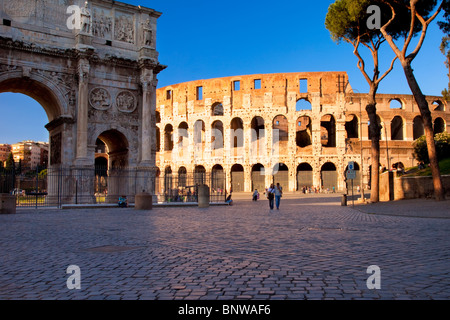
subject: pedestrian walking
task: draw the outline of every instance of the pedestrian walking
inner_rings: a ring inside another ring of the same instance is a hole
[[[272,211],[274,207],[274,195],[275,189],[273,184],[271,184],[269,188],[267,190],[266,194],[267,198],[269,201],[269,206]]]
[[[275,188],[274,187],[275,203],[277,210],[279,210],[280,203],[282,195],[282,188],[278,182]]]
[[[259,198],[259,193],[257,189],[255,189],[253,193],[253,197],[252,199],[253,201],[257,201]]]

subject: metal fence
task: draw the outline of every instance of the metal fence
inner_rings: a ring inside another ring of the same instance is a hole
[[[16,206],[21,207],[61,207],[67,204],[90,204],[117,203],[120,197],[127,197],[129,203],[134,202],[134,196],[142,191],[152,194],[154,203],[160,203],[183,202],[187,203],[198,202],[198,186],[204,184],[210,186],[210,202],[224,202],[227,195],[225,188],[225,175],[221,173],[211,173],[203,172],[199,173],[169,174],[161,176],[155,171],[149,169],[145,170],[134,168],[125,168],[115,169],[100,167],[93,168],[52,168],[42,171],[34,169],[23,169],[19,172],[11,169],[0,168],[0,192],[16,195]]]
[[[154,198],[156,197],[157,201],[162,203],[179,202],[198,202],[198,185],[208,185],[210,189],[210,202],[224,202],[227,195],[225,188],[225,176],[221,173],[194,172],[196,173],[184,173],[176,175],[172,174],[167,174],[161,177],[155,177],[155,189]]]

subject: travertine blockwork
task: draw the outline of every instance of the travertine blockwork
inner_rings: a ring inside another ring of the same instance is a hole
[[[357,177],[353,186],[362,185],[367,186],[370,182],[370,142],[368,132],[368,117],[365,111],[366,95],[353,92],[345,72],[315,72],[309,73],[267,74],[241,76],[193,81],[157,89],[156,162],[161,175],[188,172],[217,172],[225,175],[225,188],[234,191],[250,191],[256,188],[260,190],[273,182],[280,182],[284,190],[297,191],[309,186],[331,190],[341,190],[346,187],[345,174],[349,162],[354,161]],[[424,133],[418,108],[412,96],[379,94],[377,110],[383,126],[381,149],[381,163],[385,166],[408,167],[416,164],[412,155],[412,141]],[[435,124],[435,131],[448,131],[450,116],[446,103],[439,97],[428,97]]]

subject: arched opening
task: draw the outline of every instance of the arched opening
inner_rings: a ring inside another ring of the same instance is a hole
[[[285,192],[286,191],[287,191],[289,187],[289,170],[287,166],[283,163],[277,163],[273,168],[272,175],[273,173],[273,182],[275,186],[278,182]]]
[[[302,116],[297,119],[296,124],[296,144],[298,148],[304,148],[312,145],[312,122],[310,117],[306,116]]]
[[[238,164],[234,164],[231,168],[231,190],[234,192],[243,192],[244,190],[244,169],[242,165]]]
[[[432,103],[431,110],[436,111],[445,111],[445,107],[442,101],[440,100],[436,100]]]
[[[234,118],[231,120],[230,127],[230,131],[231,129],[230,136],[231,156],[244,156],[243,148],[244,144],[244,133],[243,120],[240,118]]]
[[[172,151],[173,149],[173,127],[171,124],[167,124],[164,129],[164,151]]]
[[[155,123],[157,124],[161,122],[160,112],[159,111],[155,111]]]
[[[321,166],[321,174],[322,190],[329,191],[336,190],[337,186],[337,183],[338,179],[336,167],[333,163],[329,162],[326,163]]]
[[[65,151],[73,147],[66,142],[66,134],[62,132],[60,124],[55,120],[66,114],[63,103],[65,99],[58,88],[41,76],[34,74],[29,77],[22,77],[21,71],[19,76],[6,72],[0,78],[0,107],[2,122],[0,129],[1,142],[12,145],[24,141],[31,140],[39,143],[39,148],[33,148],[32,155],[16,154],[15,161],[21,161],[20,165],[24,170],[27,166],[32,169],[64,165],[71,163],[73,159],[67,159],[73,153]],[[46,155],[44,164],[44,158],[39,160],[36,153],[41,148],[45,148]]]
[[[263,118],[259,116],[254,116],[251,122],[251,156],[256,157],[264,155],[266,149],[265,146],[265,125],[264,120]]]
[[[257,190],[261,193],[264,189],[265,191],[265,169],[263,165],[259,163],[258,163],[254,165],[253,164],[251,174],[252,186],[252,190],[258,189]]]
[[[163,193],[164,191],[165,199],[165,200],[170,202],[172,198],[173,190],[173,177],[172,170],[171,166],[166,166],[164,170]]]
[[[413,120],[413,139],[415,140],[424,135],[424,126],[423,121],[421,116],[416,116]]]
[[[178,170],[178,186],[183,188],[187,186],[187,169],[183,166],[181,166]]]
[[[201,165],[197,165],[194,169],[194,185],[201,185],[206,184],[206,169]]]
[[[211,190],[214,196],[215,195],[223,195],[225,192],[225,177],[224,170],[222,166],[217,164],[218,165],[214,165],[211,171]]]
[[[346,135],[347,139],[355,139],[359,138],[359,123],[358,119],[356,115],[353,114],[351,115],[346,116],[346,120],[345,125]]]
[[[0,143],[4,143],[13,144],[22,141],[28,140],[48,142],[49,134],[45,127],[48,122],[48,117],[45,111],[37,101],[27,95],[16,93],[4,92],[6,93],[0,93],[0,108],[1,116],[0,135],[1,139]]]
[[[391,140],[404,140],[404,125],[403,118],[399,116],[395,116],[391,122]]]
[[[11,178],[6,178],[9,182],[2,185],[0,180],[0,193],[10,193],[14,188],[25,190],[25,192],[35,189],[47,189],[47,183],[46,174],[41,186],[40,184],[33,184],[31,180],[36,178],[36,171],[40,172],[48,167],[49,163],[49,133],[45,128],[48,118],[46,113],[40,104],[35,100],[27,95],[9,92],[0,94],[0,168],[7,167],[7,160],[11,154],[14,163],[8,162],[8,175],[11,174]],[[12,168],[15,168],[15,180]]]
[[[443,133],[445,130],[445,123],[443,119],[439,117],[435,119],[433,126],[433,130],[435,135],[439,133]]]
[[[302,163],[297,166],[297,191],[301,191],[305,194],[309,188],[313,186],[313,169],[311,165],[307,163]]]
[[[108,203],[112,203],[116,202],[118,198],[130,194],[128,176],[125,169],[128,167],[128,140],[122,133],[114,129],[113,129],[102,132],[97,139],[97,151],[100,150],[105,151],[106,155],[105,158],[108,160],[107,165],[108,170],[107,173],[106,185],[102,184],[103,179],[97,180],[96,178],[94,189],[100,190],[101,189],[103,193],[97,194],[96,201],[99,202],[107,201]],[[84,190],[79,190],[82,195]],[[100,186],[96,184],[100,182]]]
[[[389,104],[391,110],[392,109],[403,109],[403,104],[401,100],[399,99],[392,99]]]
[[[7,100],[12,101],[11,99],[12,95],[9,93],[19,93],[27,96],[38,102],[40,106],[44,109],[47,115],[48,122],[52,121],[64,114],[59,100],[57,88],[51,88],[36,80],[20,77],[22,78],[16,78],[10,79],[0,82],[0,92],[2,96],[1,102],[8,103]],[[2,94],[8,92],[8,94],[4,95]]]
[[[223,157],[224,139],[223,141],[224,133],[223,129],[224,130],[222,121],[218,120],[215,120],[211,125],[211,152],[213,157]]]
[[[184,159],[188,157],[189,155],[188,149],[189,145],[189,141],[188,124],[185,122],[181,122],[178,127],[178,155],[180,159]]]
[[[301,99],[299,99],[296,104],[296,111],[310,111],[312,110],[312,106],[310,102],[307,99],[303,98]]]
[[[211,115],[214,116],[222,116],[224,115],[224,111],[223,104],[219,102],[217,102],[213,104],[211,108]]]
[[[328,114],[329,115],[324,115],[321,119],[321,143],[323,147],[336,147],[336,123],[335,119],[332,115]]]
[[[283,115],[278,115],[274,117],[272,124],[273,133],[272,136],[272,145],[278,147],[278,151],[275,147],[276,152],[280,154],[286,154],[288,150],[288,122],[287,118]]]
[[[115,129],[111,129],[103,132],[96,138],[103,142],[106,147],[108,158],[108,169],[122,169],[128,167],[128,142],[126,137],[122,133]]]

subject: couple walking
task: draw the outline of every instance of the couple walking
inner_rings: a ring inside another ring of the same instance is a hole
[[[269,201],[269,206],[271,210],[274,208],[274,199],[275,201],[275,205],[278,211],[280,204],[280,202],[282,194],[282,189],[278,182],[275,187],[272,183],[268,190],[267,188],[267,197]]]

